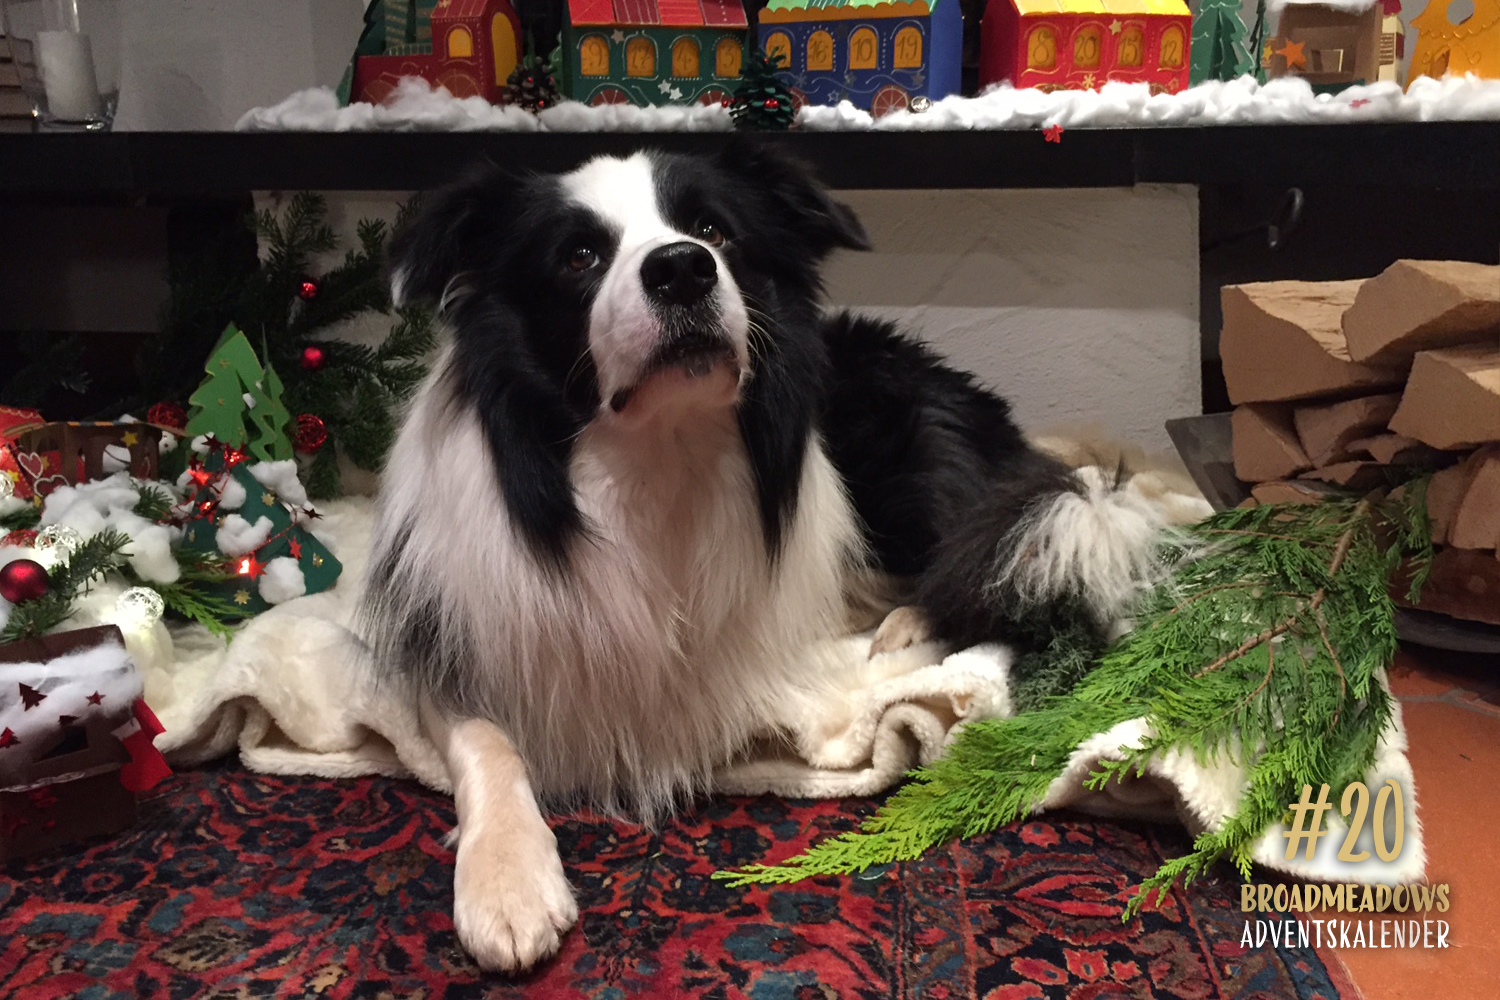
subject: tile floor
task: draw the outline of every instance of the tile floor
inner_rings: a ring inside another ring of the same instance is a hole
[[[1443,916],[1452,928],[1449,950],[1336,950],[1365,1000],[1480,1000],[1500,997],[1500,657],[1450,653],[1413,647],[1403,650],[1391,672],[1391,685],[1400,702],[1409,738],[1409,753],[1418,793],[1418,811],[1426,839],[1429,881],[1450,884],[1451,909]]]

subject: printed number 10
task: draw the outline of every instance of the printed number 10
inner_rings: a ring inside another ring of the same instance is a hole
[[[1391,862],[1401,854],[1404,834],[1404,807],[1400,785],[1393,779],[1387,779],[1376,798],[1372,833],[1376,852],[1382,861]],[[1369,811],[1369,790],[1363,782],[1354,782],[1346,787],[1340,803],[1340,813],[1349,818],[1352,809],[1354,816],[1349,822],[1348,833],[1337,855],[1339,861],[1362,862],[1370,858],[1369,852],[1353,850]],[[1394,829],[1394,844],[1388,847],[1386,840],[1385,814],[1393,799],[1395,808]]]

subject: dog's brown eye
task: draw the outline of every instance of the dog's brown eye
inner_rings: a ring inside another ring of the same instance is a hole
[[[705,217],[698,220],[694,227],[693,235],[711,246],[718,247],[725,243],[726,237],[721,227],[713,219]]]
[[[585,246],[580,246],[573,249],[569,255],[568,264],[569,268],[576,272],[581,272],[591,268],[598,262],[598,254],[590,248]]]

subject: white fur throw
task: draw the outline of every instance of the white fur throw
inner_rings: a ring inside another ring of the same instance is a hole
[[[325,505],[319,528],[346,567],[342,581],[332,591],[288,600],[247,623],[228,648],[199,627],[155,629],[126,637],[145,678],[145,696],[167,730],[155,743],[178,765],[207,761],[238,749],[246,767],[264,772],[338,777],[374,774],[411,777],[442,792],[452,790],[444,763],[422,734],[411,703],[373,683],[359,642],[347,627],[370,547],[374,505],[367,499],[353,498]],[[808,654],[828,664],[827,681],[815,689],[788,691],[781,717],[788,741],[768,739],[763,752],[721,773],[719,786],[725,792],[820,797],[871,794],[892,786],[912,767],[935,758],[964,721],[1011,713],[1008,652],[988,645],[947,655],[930,643],[869,659],[868,635],[826,643]],[[1107,815],[1178,820],[1195,832],[1218,823],[1233,810],[1247,775],[1227,761],[1208,768],[1175,753],[1157,762],[1146,778],[1093,793],[1082,786],[1092,765],[1143,735],[1145,725],[1137,719],[1080,745],[1068,771],[1053,783],[1042,808],[1072,806]],[[1315,861],[1285,861],[1279,828],[1265,834],[1256,859],[1272,868],[1311,878],[1391,882],[1422,877],[1424,855],[1399,708],[1367,782],[1373,791],[1390,776],[1404,789],[1406,847],[1397,863],[1346,866],[1334,859],[1343,837],[1323,836]],[[1139,473],[1127,485],[1160,505],[1172,522],[1195,520],[1208,512],[1203,501],[1171,476]],[[107,620],[118,588],[104,585],[85,600],[75,626]]]

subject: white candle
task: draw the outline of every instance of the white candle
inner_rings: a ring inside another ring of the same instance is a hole
[[[38,61],[50,116],[61,121],[80,122],[100,117],[103,109],[97,84],[89,36],[83,33],[57,30],[42,30],[37,35]]]

